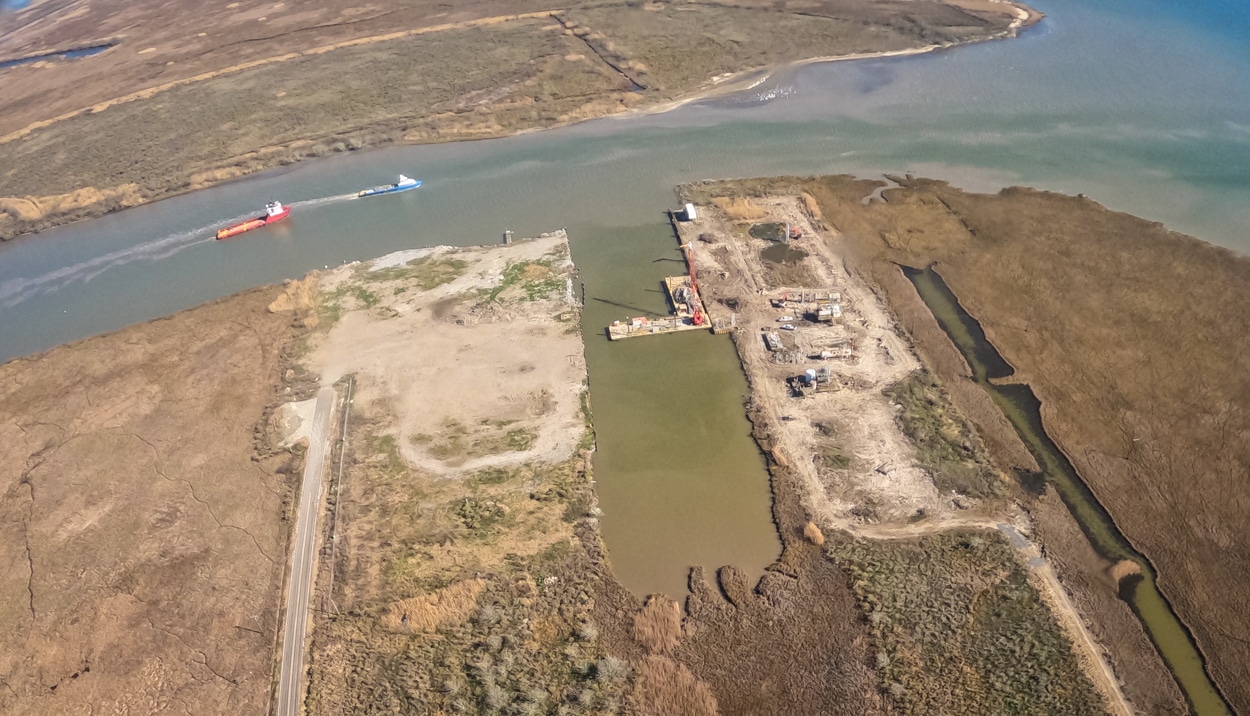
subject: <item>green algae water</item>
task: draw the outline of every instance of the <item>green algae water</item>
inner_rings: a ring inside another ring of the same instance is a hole
[[[903,267],[904,274],[910,279],[919,294],[972,369],[975,382],[985,390],[1008,419],[1040,467],[1046,482],[1055,488],[1093,546],[1103,556],[1112,561],[1129,560],[1139,565],[1142,574],[1121,581],[1120,597],[1131,606],[1186,697],[1193,713],[1199,716],[1231,716],[1229,705],[1206,671],[1205,662],[1192,637],[1157,586],[1155,569],[1148,559],[1134,549],[1059,447],[1047,434],[1041,416],[1041,403],[1029,386],[1021,384],[996,385],[992,379],[1009,377],[1014,372],[986,337],[979,323],[966,311],[938,273],[931,268],[920,270]]]
[[[724,565],[733,564],[755,580],[780,553],[780,542],[771,518],[769,480],[764,460],[753,441],[743,405],[749,389],[730,338],[700,331],[608,341],[603,330],[611,321],[639,315],[660,316],[669,313],[660,283],[664,276],[685,273],[685,264],[667,224],[629,228],[604,228],[573,242],[573,256],[586,287],[586,304],[582,315],[596,442],[594,472],[602,515],[600,521],[613,572],[623,585],[638,595],[661,592],[680,600],[686,595],[688,567],[700,564],[710,572]]]

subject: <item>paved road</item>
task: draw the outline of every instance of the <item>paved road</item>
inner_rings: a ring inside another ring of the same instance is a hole
[[[329,437],[330,420],[335,400],[334,389],[327,387],[318,392],[300,496],[292,553],[278,692],[277,716],[298,716],[302,713],[305,643],[313,575],[313,562],[317,541],[317,525],[321,504],[322,480]]]

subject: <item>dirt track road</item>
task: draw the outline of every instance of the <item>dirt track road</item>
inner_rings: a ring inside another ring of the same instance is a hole
[[[1012,546],[1023,554],[1031,571],[1042,583],[1042,597],[1051,602],[1052,610],[1064,629],[1073,640],[1078,652],[1092,666],[1086,670],[1094,678],[1099,689],[1107,698],[1113,714],[1117,716],[1132,716],[1135,712],[1129,705],[1120,687],[1114,672],[1103,656],[1096,640],[1086,627],[1080,614],[1063,587],[1050,563],[1043,557],[1037,545],[1024,537],[1012,525],[1000,524],[996,528],[1005,535]]]
[[[325,386],[318,393],[306,460],[292,552],[278,691],[277,716],[297,716],[302,713],[303,677],[305,673],[304,658],[313,570],[313,559],[317,542],[317,523],[321,504],[322,478],[325,464],[331,416],[335,401],[335,391]]]

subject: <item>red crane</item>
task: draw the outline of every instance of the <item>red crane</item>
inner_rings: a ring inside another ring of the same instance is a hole
[[[704,318],[701,308],[701,300],[699,296],[698,291],[694,259],[691,245],[688,243],[680,245],[684,252],[688,267],[691,289],[691,299],[692,323],[696,326],[702,326],[704,322]]]

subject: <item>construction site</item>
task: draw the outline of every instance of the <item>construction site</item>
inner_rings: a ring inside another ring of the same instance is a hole
[[[696,286],[705,324],[732,329],[752,390],[752,400],[774,436],[773,458],[784,464],[792,464],[804,476],[806,507],[823,525],[836,528],[955,515],[976,507],[976,499],[938,490],[928,469],[919,464],[910,440],[898,426],[896,405],[886,391],[921,367],[878,299],[859,278],[848,273],[836,251],[838,238],[800,197],[768,197],[759,199],[729,199],[675,213],[673,225],[686,255],[690,286]]]
[[[664,277],[661,284],[671,310],[670,316],[663,317],[637,316],[615,321],[607,327],[606,332],[609,340],[620,340],[632,337],[663,334],[693,330],[711,330],[715,333],[725,333],[734,329],[733,316],[710,320],[699,291],[698,278],[691,246],[683,242],[682,249],[688,272],[683,275]],[[693,207],[689,206],[679,215],[683,217],[696,215]],[[674,212],[674,224],[682,220]]]
[[[974,534],[998,533],[1007,538],[996,566],[979,568],[1026,571],[1028,584],[1037,591],[1038,624],[1053,619],[1067,639],[1054,654],[1073,651],[1110,713],[1129,713],[1117,679],[1050,565],[1031,538],[1034,528],[1028,515],[1006,495],[1007,477],[984,461],[980,438],[961,418],[944,408],[943,387],[933,382],[880,296],[843,261],[843,237],[827,223],[810,194],[749,198],[708,196],[673,222],[709,323],[730,327],[751,389],[748,408],[756,433],[776,468],[797,481],[800,500],[811,521],[803,531],[821,545],[828,531],[840,532],[828,554],[855,572],[855,549],[875,555],[911,540],[973,540],[969,544],[986,544]],[[897,625],[876,630],[885,663],[917,649],[943,650],[955,633],[901,647],[891,641]],[[879,616],[881,598],[912,605],[893,585],[877,595],[858,594],[870,620]],[[887,671],[918,687],[927,668],[914,665]],[[949,674],[920,689],[919,694],[949,683]],[[976,609],[970,607],[956,618],[974,625]],[[1010,644],[1018,633],[1008,630],[1000,643]],[[1003,580],[1001,570],[987,584]]]

